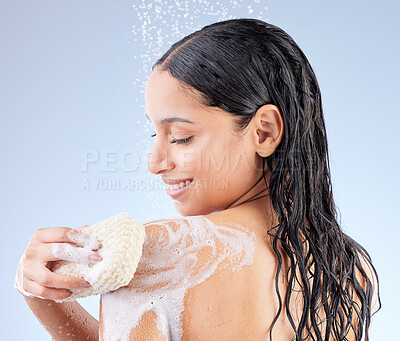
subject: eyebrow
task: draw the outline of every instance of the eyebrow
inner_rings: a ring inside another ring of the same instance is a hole
[[[173,123],[186,123],[195,124],[195,123],[186,119],[178,117],[171,117],[163,119],[159,121],[158,120],[158,124],[162,126]],[[147,114],[145,114],[147,118],[151,121]]]

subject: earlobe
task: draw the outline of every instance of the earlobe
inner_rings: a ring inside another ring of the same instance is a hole
[[[282,139],[284,130],[284,126],[282,117],[279,110],[276,106],[271,104],[267,104],[259,108],[253,118],[254,120],[254,126],[256,138],[255,145],[257,154],[262,157],[266,157],[271,155],[279,145]]]

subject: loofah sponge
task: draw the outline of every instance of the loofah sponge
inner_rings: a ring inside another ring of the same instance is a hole
[[[82,277],[91,284],[91,287],[84,289],[71,289],[72,295],[65,299],[55,301],[60,302],[71,301],[77,298],[106,293],[117,289],[128,284],[133,277],[140,259],[145,238],[145,227],[127,214],[123,212],[117,215],[85,227],[79,231],[93,235],[96,239],[102,243],[102,247],[96,251],[102,256],[102,260],[94,265],[78,263],[63,260],[55,262],[51,269],[54,272],[62,275],[71,276]]]

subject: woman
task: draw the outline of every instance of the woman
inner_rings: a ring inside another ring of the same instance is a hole
[[[146,87],[146,114],[155,127],[155,140],[148,162],[149,170],[163,179],[179,213],[187,218],[170,219],[147,223],[144,256],[130,285],[102,297],[99,323],[78,304],[55,304],[51,301],[25,297],[30,307],[54,338],[62,340],[57,326],[61,323],[65,331],[79,339],[96,339],[99,328],[101,339],[129,339],[163,340],[167,339],[236,340],[368,340],[368,332],[376,301],[380,304],[377,274],[365,249],[343,232],[338,224],[330,177],[327,141],[319,87],[314,73],[306,57],[290,36],[278,27],[256,19],[233,19],[206,26],[175,43],[155,64]],[[59,227],[37,230],[28,246],[24,268],[24,290],[51,300],[69,296],[68,288],[79,288],[80,279],[62,278],[44,269],[47,261],[57,260],[46,252],[48,243],[71,242],[65,235],[71,229]],[[166,269],[177,268],[195,253],[197,262],[184,269],[188,276],[175,281],[173,286],[153,286],[146,290],[144,284],[147,279],[154,278],[157,284],[162,283],[155,270],[167,275]],[[170,295],[178,308],[172,310],[171,300],[164,299],[164,310],[158,308],[154,293],[161,297]],[[165,238],[167,232],[174,236],[190,238],[191,244]],[[196,240],[209,242],[209,253],[205,252]],[[155,309],[141,309],[139,303],[154,304]],[[84,325],[78,321],[83,316],[88,322]],[[115,318],[123,310],[120,323]],[[129,334],[121,332],[127,325]],[[196,277],[202,270],[205,275]]]

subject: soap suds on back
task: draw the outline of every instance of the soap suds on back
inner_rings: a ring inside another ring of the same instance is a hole
[[[156,327],[170,340],[180,340],[182,335],[182,314],[184,307],[184,298],[187,290],[201,283],[213,274],[217,268],[238,271],[245,265],[253,265],[253,255],[255,247],[255,234],[239,225],[229,227],[216,225],[204,216],[196,216],[174,221],[178,227],[174,228],[167,224],[159,223],[163,228],[158,237],[146,238],[143,249],[143,253],[133,279],[127,286],[106,294],[102,295],[102,305],[103,337],[104,341],[128,341],[130,333],[138,324],[143,314],[151,310],[157,315]]]

